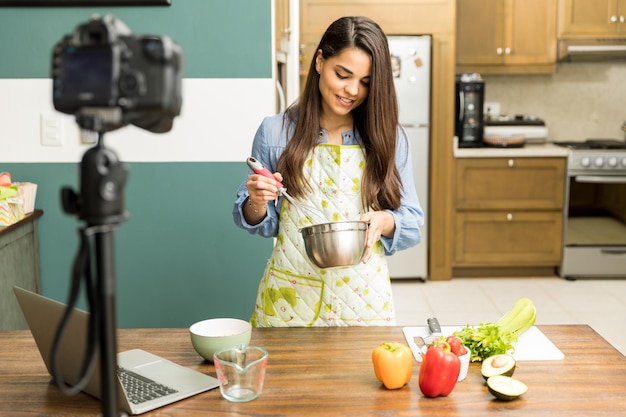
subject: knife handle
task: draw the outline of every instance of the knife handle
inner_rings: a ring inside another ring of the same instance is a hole
[[[431,333],[432,334],[441,334],[441,328],[437,318],[428,318],[427,321],[428,326]]]

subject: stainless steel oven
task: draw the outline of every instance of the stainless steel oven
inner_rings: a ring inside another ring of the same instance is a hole
[[[561,276],[568,279],[587,278],[626,278],[626,142],[614,140],[590,139],[583,142],[560,142],[556,144],[568,147],[570,151],[568,158],[564,246],[563,259],[560,271]]]

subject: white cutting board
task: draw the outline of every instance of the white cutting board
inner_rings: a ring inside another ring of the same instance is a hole
[[[517,342],[513,344],[514,348],[513,356],[518,361],[543,360],[564,360],[564,355],[536,326],[532,326],[519,337]],[[414,341],[414,337],[419,336],[424,338],[430,335],[429,327],[423,326],[417,327],[404,327],[403,331],[408,344],[412,351],[416,360],[421,362],[421,357],[419,353],[419,349]],[[441,329],[443,334],[447,336],[458,330],[466,326],[442,326]]]

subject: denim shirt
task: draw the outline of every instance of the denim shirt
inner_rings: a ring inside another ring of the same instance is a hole
[[[395,231],[392,238],[381,236],[386,255],[390,255],[399,250],[406,249],[419,243],[421,239],[421,228],[424,223],[424,215],[414,185],[408,136],[403,127],[398,126],[397,133],[397,143],[395,161],[402,183],[401,206],[396,210],[385,210],[393,216],[395,224]],[[271,171],[275,173],[279,158],[286,146],[287,136],[291,137],[295,126],[291,123],[288,127],[284,125],[283,113],[265,118],[259,127],[254,138],[251,155]],[[279,222],[279,215],[283,197],[278,198],[278,203],[269,202],[267,206],[267,215],[258,225],[248,225],[243,215],[243,206],[249,195],[246,185],[247,176],[241,184],[237,192],[233,210],[233,218],[236,225],[252,234],[258,234],[265,237],[277,237]],[[342,133],[345,145],[361,145],[360,135],[351,132]],[[324,129],[320,136],[320,143],[326,143],[327,137]],[[249,169],[248,176],[254,173]]]

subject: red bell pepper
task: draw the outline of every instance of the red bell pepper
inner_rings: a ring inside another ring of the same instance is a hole
[[[419,386],[424,396],[433,398],[440,396],[447,396],[453,389],[457,381],[460,371],[460,361],[457,355],[451,352],[450,346],[447,342],[439,340],[435,342],[428,348],[427,352],[423,355],[419,373]]]

